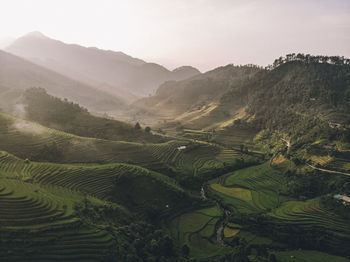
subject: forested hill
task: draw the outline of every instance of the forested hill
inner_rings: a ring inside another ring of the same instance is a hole
[[[273,66],[261,71],[248,81],[224,94],[218,108],[223,111],[238,103],[244,105],[246,115],[235,124],[252,127],[256,130],[264,130],[265,143],[271,143],[271,148],[284,141],[289,145],[289,153],[304,161],[310,161],[310,151],[314,150],[315,144],[320,144],[318,151],[326,155],[338,153],[334,152],[327,152],[322,148],[345,149],[349,147],[350,135],[350,69],[349,60],[337,57],[313,57],[301,55],[295,56],[288,55],[287,57],[276,60]]]
[[[248,112],[254,115],[255,121],[261,123],[262,127],[266,127],[273,128],[281,125],[286,117],[290,118],[296,116],[299,118],[303,116],[311,116],[330,121],[347,125],[350,124],[350,65],[344,60],[340,60],[336,63],[325,62],[326,58],[313,57],[306,60],[286,60],[279,64],[275,64],[275,68],[264,72],[258,75],[244,86],[245,89],[251,90],[248,94]]]
[[[141,99],[134,103],[135,106],[152,111],[159,116],[178,120],[188,125],[193,124],[202,126],[206,125],[205,121],[212,121],[211,119],[203,121],[200,119],[209,117],[218,105],[222,95],[251,78],[258,72],[262,70],[260,67],[250,65],[248,66],[240,66],[229,65],[220,67],[201,75],[196,76],[182,81],[169,81],[161,85],[158,89],[155,96]],[[225,115],[216,115],[216,120],[220,121],[226,117]]]
[[[135,126],[121,121],[95,116],[89,113],[88,110],[72,102],[51,96],[46,93],[45,89],[39,88],[32,88],[26,90],[23,94],[22,102],[25,110],[25,116],[28,120],[33,121],[48,127],[80,136],[97,138],[117,141],[150,142],[162,142],[164,139],[144,130],[140,125]]]
[[[314,56],[299,54],[292,54],[276,59],[273,65],[263,68],[255,66],[238,66],[228,65],[187,80],[175,82],[169,82],[160,86],[155,96],[138,101],[137,105],[146,107],[164,116],[173,116],[185,126],[193,128],[205,128],[224,121],[228,121],[244,117],[253,122],[256,128],[289,128],[295,117],[296,121],[302,117],[315,117],[320,119],[345,125],[349,125],[350,99],[350,69],[349,60],[339,57]]]

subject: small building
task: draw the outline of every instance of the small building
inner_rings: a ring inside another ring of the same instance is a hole
[[[180,151],[186,149],[186,146],[179,146],[177,149]]]
[[[345,195],[344,195],[337,194],[333,196],[335,199],[343,201],[343,203],[350,203],[350,197],[349,197]]]

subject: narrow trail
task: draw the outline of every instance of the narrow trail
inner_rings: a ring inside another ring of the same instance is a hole
[[[316,167],[307,163],[306,163],[308,166],[314,169],[319,170],[321,171],[330,173],[339,174],[343,175],[350,176],[350,173],[347,173],[338,171],[325,169]]]

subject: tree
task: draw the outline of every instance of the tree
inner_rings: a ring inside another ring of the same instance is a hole
[[[184,244],[182,247],[182,254],[187,257],[188,255],[189,257],[190,249],[187,245],[188,244]]]
[[[151,131],[151,129],[148,125],[145,129],[145,132],[150,133]]]
[[[142,129],[141,128],[140,124],[139,123],[138,121],[135,125],[135,129],[138,130]]]
[[[275,254],[270,254],[269,257],[269,262],[277,262],[277,260]]]

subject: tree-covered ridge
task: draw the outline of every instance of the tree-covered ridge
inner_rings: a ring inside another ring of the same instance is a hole
[[[273,121],[273,117],[281,116],[282,113],[289,113],[303,115],[312,115],[318,117],[324,116],[331,121],[349,123],[349,117],[344,117],[350,113],[350,67],[346,65],[340,66],[324,63],[320,64],[316,63],[307,64],[299,61],[293,61],[281,65],[273,70],[265,72],[260,75],[247,84],[246,88],[251,89],[248,99],[248,108],[250,113],[254,114],[257,120]],[[278,124],[278,121],[274,121]]]
[[[102,117],[95,116],[89,113],[88,110],[75,103],[71,102],[66,99],[63,100],[59,98],[48,95],[44,89],[40,88],[29,88],[24,93],[24,101],[26,113],[26,116],[29,120],[37,122],[48,127],[56,129],[81,136],[120,141],[157,142],[166,141],[162,138],[140,129],[136,129],[133,125],[120,121]]]
[[[323,56],[319,55],[315,56],[313,55],[300,53],[296,54],[294,53],[290,53],[292,54],[288,54],[284,57],[282,56],[274,60],[273,64],[266,67],[266,69],[271,70],[285,63],[293,61],[298,61],[306,63],[325,63],[337,65],[350,65],[350,59],[348,59],[343,56]]]

